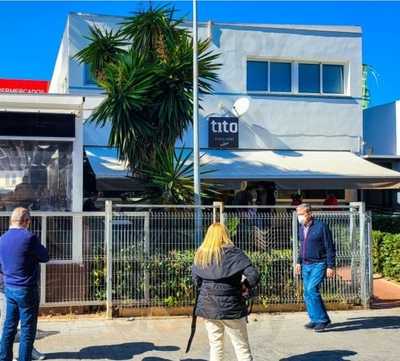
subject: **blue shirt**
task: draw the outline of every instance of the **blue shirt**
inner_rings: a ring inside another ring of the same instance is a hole
[[[47,262],[49,258],[47,250],[40,242],[36,235],[23,228],[10,228],[7,232],[0,237],[0,260],[1,270],[4,276],[4,282],[6,287],[36,287],[38,283],[39,271],[39,262]]]

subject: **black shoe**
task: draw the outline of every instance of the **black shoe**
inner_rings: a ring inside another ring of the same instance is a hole
[[[314,329],[315,332],[321,332],[325,331],[328,326],[329,326],[331,322],[327,321],[329,322],[320,323],[315,326]]]
[[[316,325],[315,323],[311,322],[310,322],[304,325],[305,330],[306,329],[314,329]]]

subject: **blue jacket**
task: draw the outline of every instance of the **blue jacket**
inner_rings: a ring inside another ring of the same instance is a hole
[[[298,258],[298,263],[310,263],[325,262],[329,268],[333,268],[335,265],[335,258],[336,254],[331,232],[328,226],[323,222],[314,218],[310,227],[306,239],[304,237],[304,227],[302,224],[299,228],[300,251]]]
[[[38,283],[39,271],[39,262],[47,262],[49,258],[46,248],[42,246],[37,236],[25,229],[21,228],[12,228],[0,237],[0,260],[1,270],[4,276],[4,282],[6,287],[36,287]]]

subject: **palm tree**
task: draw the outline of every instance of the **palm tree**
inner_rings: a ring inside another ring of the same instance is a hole
[[[111,122],[110,145],[118,148],[120,159],[128,162],[133,173],[156,161],[158,152],[171,152],[177,139],[181,137],[192,121],[192,87],[193,83],[192,72],[192,39],[190,33],[182,27],[182,19],[174,19],[175,11],[167,5],[137,12],[123,20],[118,31],[107,31],[92,27],[89,38],[90,44],[75,55],[80,62],[89,64],[92,74],[100,87],[104,90],[106,97],[93,114],[91,120],[102,126],[107,122]],[[212,93],[212,83],[218,81],[217,72],[220,66],[217,62],[219,54],[209,50],[209,40],[200,40],[198,45],[199,49],[199,90],[201,94]]]
[[[364,109],[368,108],[371,99],[371,95],[370,88],[368,83],[368,79],[372,76],[377,84],[378,84],[378,74],[374,67],[371,67],[373,66],[367,64],[363,64],[362,67],[362,92],[361,105],[362,109]]]
[[[146,201],[152,204],[189,204],[193,203],[194,197],[193,170],[193,163],[191,153],[182,149],[177,152],[171,149],[166,152],[162,151],[158,151],[153,162],[146,165],[138,172],[149,179],[142,194],[138,194],[141,202]],[[201,196],[206,198],[212,195],[220,194],[215,190],[215,186],[208,183],[202,183],[201,187],[202,191]],[[213,169],[208,168],[206,163],[201,163],[200,170],[201,175],[212,173]]]

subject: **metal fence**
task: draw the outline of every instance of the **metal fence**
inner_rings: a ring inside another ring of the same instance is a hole
[[[75,213],[33,212],[32,230],[49,250],[51,261],[41,267],[41,306],[106,305],[110,314],[112,307],[178,307],[192,305],[194,298],[191,277],[191,267],[195,251],[208,226],[217,219],[224,221],[235,244],[244,250],[261,273],[258,302],[266,306],[272,304],[295,304],[302,303],[301,279],[293,274],[299,247],[297,218],[294,209],[279,207],[226,207],[223,211],[220,204],[208,207],[156,206],[121,205],[116,207],[107,201],[105,212]],[[330,226],[337,249],[337,271],[335,277],[324,282],[322,291],[326,300],[335,303],[362,304],[367,305],[372,292],[371,245],[371,220],[362,203],[355,203],[348,207],[313,210],[315,215]],[[2,212],[0,216],[0,233],[4,232],[8,227],[9,214]]]

